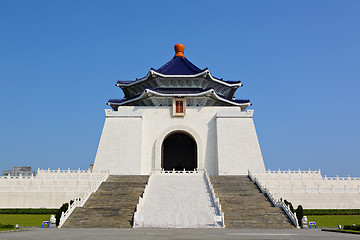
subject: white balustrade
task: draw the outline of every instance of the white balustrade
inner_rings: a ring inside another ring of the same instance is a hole
[[[299,226],[298,221],[296,216],[290,209],[286,204],[278,199],[275,199],[268,189],[260,183],[260,182],[249,170],[248,175],[253,182],[258,186],[262,193],[265,193],[273,205],[273,206],[277,207],[281,207],[295,226],[298,228],[299,228]]]
[[[251,174],[256,175],[257,179],[270,190],[273,192],[282,193],[351,193],[360,193],[359,184],[360,186],[360,178],[347,176],[348,177],[338,177],[340,176],[333,177],[321,176],[321,172],[320,169],[315,171],[307,170],[309,171],[300,171],[302,170],[294,171],[289,170],[285,171],[278,170],[276,171],[271,171],[269,170],[264,173],[253,173]]]
[[[102,177],[98,180],[96,184],[90,187],[90,189],[86,192],[82,198],[76,198],[72,203],[72,205],[69,201],[69,206],[66,212],[62,212],[62,215],[60,219],[59,228],[63,225],[68,218],[75,209],[77,207],[83,207],[87,200],[88,200],[92,193],[96,192],[97,190],[100,186],[102,182],[106,181],[109,175],[109,173],[108,171],[104,171]]]
[[[214,220],[215,223],[224,228],[225,228],[224,214],[222,211],[222,210],[219,198],[216,197],[214,189],[209,176],[206,171],[205,169],[204,171],[204,176],[207,187],[210,191],[210,197],[214,203],[217,217],[218,216],[220,216],[220,221],[216,221]]]
[[[51,169],[46,170],[38,169],[38,174],[35,176],[0,176],[0,192],[21,192],[25,193],[30,192],[75,192],[80,193],[88,190],[91,185],[92,185],[105,174],[106,176],[106,171],[75,170],[59,170],[49,170]]]

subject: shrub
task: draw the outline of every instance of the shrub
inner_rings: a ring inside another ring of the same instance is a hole
[[[59,210],[58,208],[58,213],[57,211],[55,218],[56,216],[56,226],[59,226],[61,215],[62,217],[62,212],[66,212],[69,206],[69,204],[68,203],[64,203],[60,208]]]
[[[15,226],[11,224],[1,224],[0,222],[0,229],[15,228]]]
[[[353,230],[360,231],[360,225],[350,226],[352,225],[346,225],[342,228],[345,230]]]
[[[303,215],[304,217],[304,214],[303,207],[300,205],[299,204],[296,210],[296,215],[298,220],[299,226],[302,226],[302,220],[301,222]]]
[[[304,215],[360,215],[360,209],[304,209]]]
[[[56,214],[58,211],[58,209],[49,209],[41,208],[37,209],[29,208],[25,209],[18,208],[14,209],[0,209],[0,214],[35,214],[39,215],[43,214],[45,215],[52,214]]]

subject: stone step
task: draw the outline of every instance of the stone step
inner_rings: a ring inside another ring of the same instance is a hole
[[[83,207],[77,207],[67,220],[62,227],[65,228],[132,228],[133,215],[139,198],[142,194],[148,180],[149,176],[114,176],[110,175],[106,181],[102,183],[97,191],[93,193]]]
[[[211,182],[214,188],[216,196],[219,197],[221,206],[224,213],[225,225],[228,228],[252,229],[257,228],[272,228],[281,229],[294,228],[291,222],[280,208],[274,207],[266,195],[262,193],[252,181],[246,176],[210,176]]]
[[[136,216],[136,220],[135,227],[162,228],[211,228],[222,227],[214,221],[217,211],[214,206],[214,203],[210,197],[206,179],[203,173],[191,174],[171,174],[157,173],[151,176],[150,183],[144,195],[143,204],[139,206]]]

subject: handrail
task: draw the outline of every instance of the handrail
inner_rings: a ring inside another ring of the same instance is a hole
[[[221,224],[218,224],[223,228],[225,228],[224,212],[223,214],[222,209],[219,198],[216,197],[214,189],[209,176],[206,170],[204,170],[204,177],[206,181],[207,186],[210,191],[210,196],[213,200],[215,207],[215,208],[217,211],[217,216],[218,214],[221,218],[220,219]],[[220,221],[215,221],[218,222]]]
[[[149,186],[151,181],[152,183],[152,177],[155,173],[157,171],[153,170],[150,174],[149,178],[145,186],[144,190],[142,194],[139,198],[139,200],[134,212],[133,219],[133,228],[140,227],[144,227],[144,223],[142,218],[138,216],[139,214],[138,209],[142,206],[144,205],[145,199],[145,197],[148,195],[146,194],[149,190]]]
[[[109,175],[109,171],[107,171],[99,180],[97,183],[90,187],[90,189],[84,194],[83,198],[76,198],[71,205],[69,202],[69,206],[66,212],[62,212],[58,228],[62,228],[61,227],[65,222],[71,214],[75,209],[77,207],[83,207],[87,200],[88,200],[92,193],[96,192],[97,190],[100,186],[102,182],[106,181]]]
[[[281,207],[287,215],[294,225],[294,226],[298,228],[300,227],[296,216],[285,203],[279,200],[274,198],[272,194],[270,193],[266,187],[262,185],[258,179],[249,171],[248,170],[248,175],[251,180],[256,184],[261,191],[261,192],[266,194],[266,195],[269,199],[273,205],[273,206],[277,207]]]

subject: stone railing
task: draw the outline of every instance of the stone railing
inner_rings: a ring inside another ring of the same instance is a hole
[[[248,174],[249,178],[256,184],[261,191],[262,193],[266,194],[269,199],[271,202],[275,207],[281,207],[287,215],[292,222],[294,226],[296,226],[298,229],[299,227],[298,221],[296,216],[285,203],[279,200],[274,198],[272,194],[268,191],[266,187],[264,187],[256,177],[249,171]]]
[[[326,174],[323,178],[324,181],[335,181],[339,182],[348,181],[348,182],[353,181],[360,181],[360,178],[358,177],[349,177],[351,176],[343,177],[338,177],[340,176],[332,177],[327,177]]]
[[[264,172],[252,172],[255,174],[259,176],[261,176],[267,179],[274,179],[274,177],[284,177],[297,180],[297,176],[300,179],[306,180],[310,180],[316,178],[314,177],[320,178],[325,181],[339,181],[337,182],[346,181],[360,181],[360,177],[352,177],[348,175],[347,177],[339,177],[338,175],[335,177],[327,177],[326,174],[323,178],[321,175],[321,169],[312,171],[311,169],[304,171],[299,169],[294,171],[289,169],[290,170],[279,170],[281,169],[273,171],[269,170],[268,170]]]
[[[287,171],[280,171],[282,170],[274,171],[268,171],[260,173],[252,172],[262,184],[264,186],[271,190],[274,194],[277,193],[360,193],[360,178],[347,176],[348,177],[338,177],[340,176],[332,177],[322,176],[319,168],[319,170],[313,171],[300,171],[302,170],[294,171],[289,170]]]
[[[204,170],[195,169],[193,170],[184,170],[186,169],[180,170],[174,170],[176,169],[170,170],[166,170],[163,169],[159,170],[154,170],[153,173],[170,174],[195,174],[204,172]]]
[[[264,173],[269,174],[321,174],[320,168],[319,170],[315,170],[313,171],[309,169],[309,170],[292,170],[288,169],[290,170],[280,170],[280,169],[273,171],[269,169]]]
[[[60,219],[59,228],[63,225],[68,218],[75,209],[77,207],[83,207],[87,200],[88,200],[92,193],[96,192],[97,190],[100,186],[102,182],[106,181],[109,175],[109,171],[104,171],[104,175],[99,179],[97,183],[90,187],[90,189],[86,192],[82,198],[78,198],[73,201],[71,205],[69,202],[69,206],[66,212],[62,212],[62,215]]]
[[[77,173],[75,174],[84,173],[88,174],[93,172],[89,169],[85,170],[81,170],[80,168],[76,170],[66,169],[48,169],[42,169],[38,168],[37,174],[54,174],[67,173],[65,174],[72,173]],[[105,170],[104,172],[106,172]]]
[[[321,185],[315,186],[310,186],[306,185],[298,186],[294,185],[288,186],[280,186],[279,184],[276,186],[267,186],[267,188],[272,190],[273,192],[280,193],[360,193],[360,185],[350,186],[346,185],[340,186],[333,185],[329,182],[329,186],[319,186]]]
[[[80,168],[76,170],[66,169],[68,170],[60,169],[55,169],[57,170],[51,169],[38,169],[38,171],[36,177],[58,177],[56,176],[63,177],[63,176],[70,177],[82,177],[93,176],[97,174],[106,174],[107,171],[104,170],[96,171],[88,169],[86,170],[81,170]]]
[[[79,193],[88,191],[89,187],[99,180],[103,178],[104,175],[109,174],[105,171],[76,170],[43,170],[39,169],[37,176],[4,176],[0,177],[0,192],[21,192],[25,193],[30,192],[75,192]]]
[[[2,179],[6,180],[5,179],[13,180],[11,179],[24,180],[34,179],[35,177],[34,175],[28,176],[18,175],[20,176],[12,176],[8,175],[10,176],[0,176],[0,180]]]
[[[144,204],[147,194],[150,190],[150,183],[151,183],[153,178],[152,177],[154,174],[162,172],[161,171],[160,169],[159,171],[153,170],[150,174],[149,178],[144,189],[144,191],[140,197],[139,197],[137,206],[136,207],[133,217],[133,227],[135,228],[139,227],[143,227],[144,221],[143,216],[139,216],[138,208],[139,210]]]
[[[205,170],[204,173],[204,177],[208,190],[209,188],[210,193],[210,195],[209,193],[212,202],[214,202],[216,212],[216,216],[214,220],[215,224],[216,223],[223,228],[225,228],[224,214],[222,211],[222,209],[219,198],[217,197],[216,197],[214,189],[209,176]]]
[[[86,170],[79,170],[81,169],[76,170],[66,169],[68,170],[58,169],[55,170],[51,169],[38,169],[37,174],[35,177],[34,175],[28,176],[21,175],[17,176],[11,176],[13,175],[4,176],[0,176],[0,179],[26,179],[26,180],[30,179],[34,179],[42,177],[51,176],[55,176],[59,174],[66,176],[70,176],[75,175],[73,176],[83,175],[85,176],[99,174],[106,174],[107,171],[91,171],[90,169]]]

